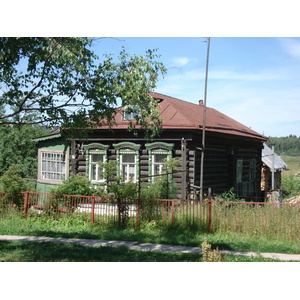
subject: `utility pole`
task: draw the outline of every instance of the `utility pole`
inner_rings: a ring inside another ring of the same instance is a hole
[[[202,202],[203,198],[203,168],[204,162],[205,142],[205,138],[206,118],[206,107],[207,89],[208,69],[209,59],[210,41],[210,37],[208,37],[207,40],[207,49],[206,68],[205,80],[204,93],[203,112],[203,118],[202,137],[202,149],[201,156],[200,175],[200,199]]]

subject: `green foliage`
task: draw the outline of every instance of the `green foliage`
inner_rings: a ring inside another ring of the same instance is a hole
[[[99,167],[104,169],[104,177],[109,186],[110,182],[114,180],[116,176],[117,164],[115,162],[112,161],[108,162],[98,162]]]
[[[270,148],[272,143],[274,146],[275,151],[278,155],[282,155],[299,156],[300,154],[300,138],[295,135],[289,135],[291,136],[281,137],[269,137],[270,139],[271,140],[267,142],[267,144]]]
[[[109,191],[111,193],[113,193],[115,198],[123,199],[132,198],[137,198],[137,184],[132,182],[129,182],[125,183],[114,183],[110,186]]]
[[[116,176],[117,165],[116,162],[111,161],[106,163],[100,162],[98,162],[99,166],[104,169],[104,177],[107,183],[107,192],[109,193],[113,193],[115,198],[123,199],[130,198],[137,198],[137,184],[132,182],[124,183],[123,183],[121,178],[118,176]]]
[[[172,174],[173,170],[181,166],[181,159],[173,158],[169,158],[164,161],[164,171],[161,175],[154,178],[154,183],[148,184],[143,185],[141,189],[141,199],[173,199],[177,197],[177,186],[172,178]]]
[[[142,185],[141,192],[141,199],[171,199],[176,198],[177,187],[173,181],[170,182],[170,181],[166,175],[162,175],[161,177],[157,177],[154,182],[154,183],[150,184],[146,184]]]
[[[281,182],[282,189],[285,195],[290,196],[292,196],[291,197],[299,194],[300,192],[300,178],[296,176],[292,175],[288,176],[284,176],[282,179],[282,184]]]
[[[36,178],[37,174],[37,166],[38,152],[35,143],[31,138],[44,135],[49,132],[39,127],[30,125],[2,125],[0,128],[0,138],[1,142],[0,147],[0,175],[12,165],[17,163],[19,166],[19,171],[21,176],[26,178],[31,177]]]
[[[55,194],[64,195],[78,195],[87,196],[98,195],[100,196],[104,194],[104,192],[98,188],[93,187],[91,183],[88,179],[87,177],[77,174],[73,174],[61,184],[51,190],[51,193]]]
[[[9,167],[9,169],[4,172],[3,176],[1,176],[2,187],[4,191],[9,192],[19,192],[26,191],[30,186],[25,182],[21,176],[21,173],[20,166],[16,164],[14,164]]]
[[[143,128],[149,137],[159,133],[161,124],[156,107],[157,103],[148,93],[155,89],[159,76],[164,75],[166,70],[161,62],[157,61],[159,57],[154,50],[149,50],[143,56],[130,55],[123,50],[117,58],[112,55],[105,55],[103,61],[99,62],[98,58],[91,50],[94,40],[90,38],[64,37],[23,37],[19,38],[9,37],[2,37],[0,41],[0,84],[5,86],[0,97],[0,107],[7,107],[7,112],[0,115],[0,124],[6,124],[29,123],[23,118],[13,119],[24,112],[34,112],[39,118],[33,123],[44,123],[61,126],[70,129],[89,128],[93,125],[98,126],[113,123],[118,102],[121,98],[124,106],[131,105],[138,106],[140,113],[135,122]],[[133,122],[131,128],[135,127]]]
[[[3,176],[0,177],[0,181],[2,185],[1,189],[6,192],[7,192],[6,196],[6,200],[7,200],[13,204],[17,205],[18,207],[22,206],[24,197],[25,196],[19,193],[33,188],[21,177],[21,173],[20,166],[16,164],[9,166],[9,169],[4,172]]]
[[[225,191],[219,196],[215,198],[218,200],[225,201],[236,202],[243,201],[243,199],[241,199],[237,198],[235,192],[234,193],[234,189],[233,187],[228,190],[229,191]]]

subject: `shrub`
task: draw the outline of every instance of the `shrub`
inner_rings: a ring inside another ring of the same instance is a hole
[[[82,175],[77,174],[73,174],[61,184],[55,188],[51,189],[51,193],[63,195],[74,195],[91,196],[93,195],[102,196],[106,193],[99,188],[97,188],[93,187],[91,183],[88,179],[88,178]]]
[[[205,238],[202,244],[202,248],[203,262],[220,262],[225,261],[225,256],[220,253],[219,252],[217,247],[217,249],[212,251],[211,248],[211,246],[208,242],[207,244],[206,238]]]
[[[172,199],[176,198],[177,191],[177,187],[174,181],[169,181],[166,175],[162,175],[161,177],[156,178],[155,182],[151,184],[147,184],[142,186],[141,191],[141,199]]]
[[[233,187],[231,188],[227,191],[225,191],[220,195],[216,197],[216,200],[225,201],[233,202],[237,202],[242,200],[244,199],[241,199],[237,198],[235,192],[234,194],[234,189]]]
[[[8,192],[5,197],[11,204],[16,204],[19,208],[23,203],[24,196],[20,193],[26,191],[26,190],[31,188],[31,187],[21,176],[21,174],[20,165],[16,164],[10,166],[8,170],[6,170],[0,180],[2,183],[2,189],[6,192]]]
[[[136,183],[131,182],[123,183],[115,182],[117,183],[112,183],[112,185],[108,188],[109,192],[113,193],[116,198],[122,199],[133,198],[137,198],[137,187]]]
[[[294,196],[300,193],[300,178],[294,175],[289,175],[291,176],[284,176],[282,179],[282,184],[281,184],[283,192],[286,196]]]

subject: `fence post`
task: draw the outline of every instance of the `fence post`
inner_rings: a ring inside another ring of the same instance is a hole
[[[136,228],[139,229],[140,229],[140,206],[141,206],[140,202],[140,198],[138,198],[137,201],[137,209],[136,224]]]
[[[24,209],[23,213],[26,218],[28,213],[29,199],[29,195],[30,191],[28,189],[24,194]]]
[[[140,199],[141,195],[141,181],[139,178],[138,183],[138,194],[137,205],[137,209],[136,214],[137,212],[136,219],[136,228],[139,229],[140,229],[140,209],[141,203]]]
[[[210,187],[208,191],[207,208],[207,219],[208,217],[207,229],[208,233],[211,233],[212,231],[212,206],[211,195],[211,191]]]
[[[174,225],[175,217],[174,201],[175,200],[172,200],[172,227]]]
[[[95,197],[93,194],[92,198],[92,202],[91,205],[92,203],[91,212],[91,223],[94,223],[94,216],[95,202]]]
[[[118,214],[118,222],[120,228],[121,225],[121,200],[118,196],[117,200]]]

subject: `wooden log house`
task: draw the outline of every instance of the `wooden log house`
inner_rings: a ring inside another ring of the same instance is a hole
[[[150,176],[161,173],[163,159],[168,157],[181,158],[181,166],[173,176],[178,188],[178,198],[186,199],[194,195],[200,185],[200,169],[201,151],[204,151],[203,190],[205,194],[210,187],[214,194],[219,194],[233,187],[238,197],[244,197],[255,201],[260,194],[261,169],[262,163],[261,155],[263,144],[268,138],[256,132],[212,108],[206,107],[205,150],[202,146],[203,110],[203,103],[195,104],[157,93],[151,93],[152,97],[159,99],[159,109],[163,131],[161,135],[155,138],[150,142],[145,139],[142,131],[135,135],[127,130],[129,121],[133,116],[121,110],[115,116],[116,125],[112,127],[112,132],[106,125],[96,129],[84,141],[80,137],[70,140],[64,140],[60,132],[37,138],[39,156],[38,187],[41,192],[46,192],[54,185],[58,184],[71,173],[86,175],[91,180],[92,184],[106,185],[97,161],[113,161],[117,163],[119,175],[123,177],[124,181],[152,181]]]

